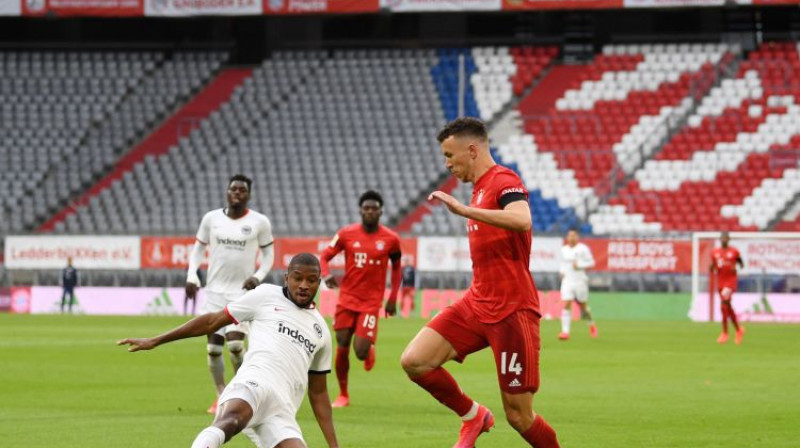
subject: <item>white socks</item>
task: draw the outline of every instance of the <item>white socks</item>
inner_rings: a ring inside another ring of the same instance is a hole
[[[562,328],[562,332],[565,333],[569,334],[570,332],[571,318],[571,314],[570,309],[566,308],[562,310],[561,320]]]
[[[479,408],[479,404],[476,402],[474,400],[472,406],[469,412],[461,417],[462,421],[468,421],[473,419],[477,416]]]
[[[208,355],[208,361],[209,369],[211,373],[215,386],[218,395],[221,393],[225,386],[225,368],[223,356],[221,354],[216,356],[212,355]]]
[[[233,366],[235,373],[242,365],[245,352],[244,341],[237,341],[228,341],[228,348],[231,362]]]
[[[225,435],[222,430],[214,426],[210,426],[201,431],[196,438],[190,448],[220,448],[225,442]]]

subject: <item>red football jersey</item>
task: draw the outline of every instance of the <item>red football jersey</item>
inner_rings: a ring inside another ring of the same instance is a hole
[[[469,219],[467,225],[471,257],[473,264],[473,283],[465,296],[479,320],[484,323],[493,323],[498,322],[517,310],[530,309],[539,314],[539,302],[537,292],[529,267],[532,238],[531,232],[518,232],[503,229]],[[502,209],[501,198],[508,194],[522,194],[527,201],[528,193],[521,180],[512,170],[496,164],[474,184],[470,207],[494,210]]]
[[[391,255],[399,262],[401,251],[400,240],[397,234],[386,227],[379,225],[377,233],[366,233],[360,222],[340,229],[322,255],[322,259],[329,259],[343,250],[345,254],[345,274],[340,284],[339,305],[354,311],[367,312],[374,312],[382,307],[385,293],[387,270]],[[327,262],[323,262],[323,277],[328,275]]]
[[[727,248],[717,247],[712,252],[712,263],[717,267],[717,280],[719,284],[723,284],[727,282],[735,282],[737,278],[737,260],[741,257],[739,252],[735,247],[728,246]]]

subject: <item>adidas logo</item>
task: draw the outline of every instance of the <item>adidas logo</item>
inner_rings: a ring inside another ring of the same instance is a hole
[[[509,387],[519,387],[522,385],[518,379],[516,378],[515,378],[509,383]]]
[[[178,314],[177,310],[175,309],[166,289],[162,289],[161,294],[154,297],[153,300],[146,305],[145,315],[174,315]]]

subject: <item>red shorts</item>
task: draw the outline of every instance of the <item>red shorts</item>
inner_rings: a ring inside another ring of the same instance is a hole
[[[355,335],[369,340],[374,344],[377,340],[379,316],[380,311],[379,309],[369,313],[365,312],[357,311],[342,307],[337,305],[335,313],[333,327],[334,331],[346,329],[350,329],[354,330]]]
[[[493,324],[480,323],[468,303],[468,299],[462,299],[439,313],[427,326],[443,336],[454,348],[458,355],[456,361],[461,362],[470,354],[491,346],[494,355],[500,388],[505,392],[512,393],[536,392],[539,387],[539,354],[540,348],[539,317],[533,310],[521,310],[513,313],[501,321]]]

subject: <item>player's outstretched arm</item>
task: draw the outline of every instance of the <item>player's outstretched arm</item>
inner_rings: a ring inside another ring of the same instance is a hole
[[[309,386],[308,391],[309,401],[316,419],[325,438],[330,448],[339,448],[332,417],[332,408],[327,386],[327,374],[317,373],[309,373]]]
[[[525,201],[518,201],[512,202],[507,205],[501,210],[493,210],[470,207],[461,203],[454,197],[446,193],[440,191],[436,191],[429,196],[429,200],[436,200],[444,204],[452,213],[477,221],[508,230],[523,232],[529,232],[532,227],[532,222],[529,204]]]
[[[230,316],[223,310],[218,312],[205,314],[197,317],[180,326],[161,335],[151,338],[131,338],[118,341],[116,345],[130,345],[128,351],[133,352],[143,350],[149,350],[163,344],[182,339],[210,334],[227,325],[234,323]]]

